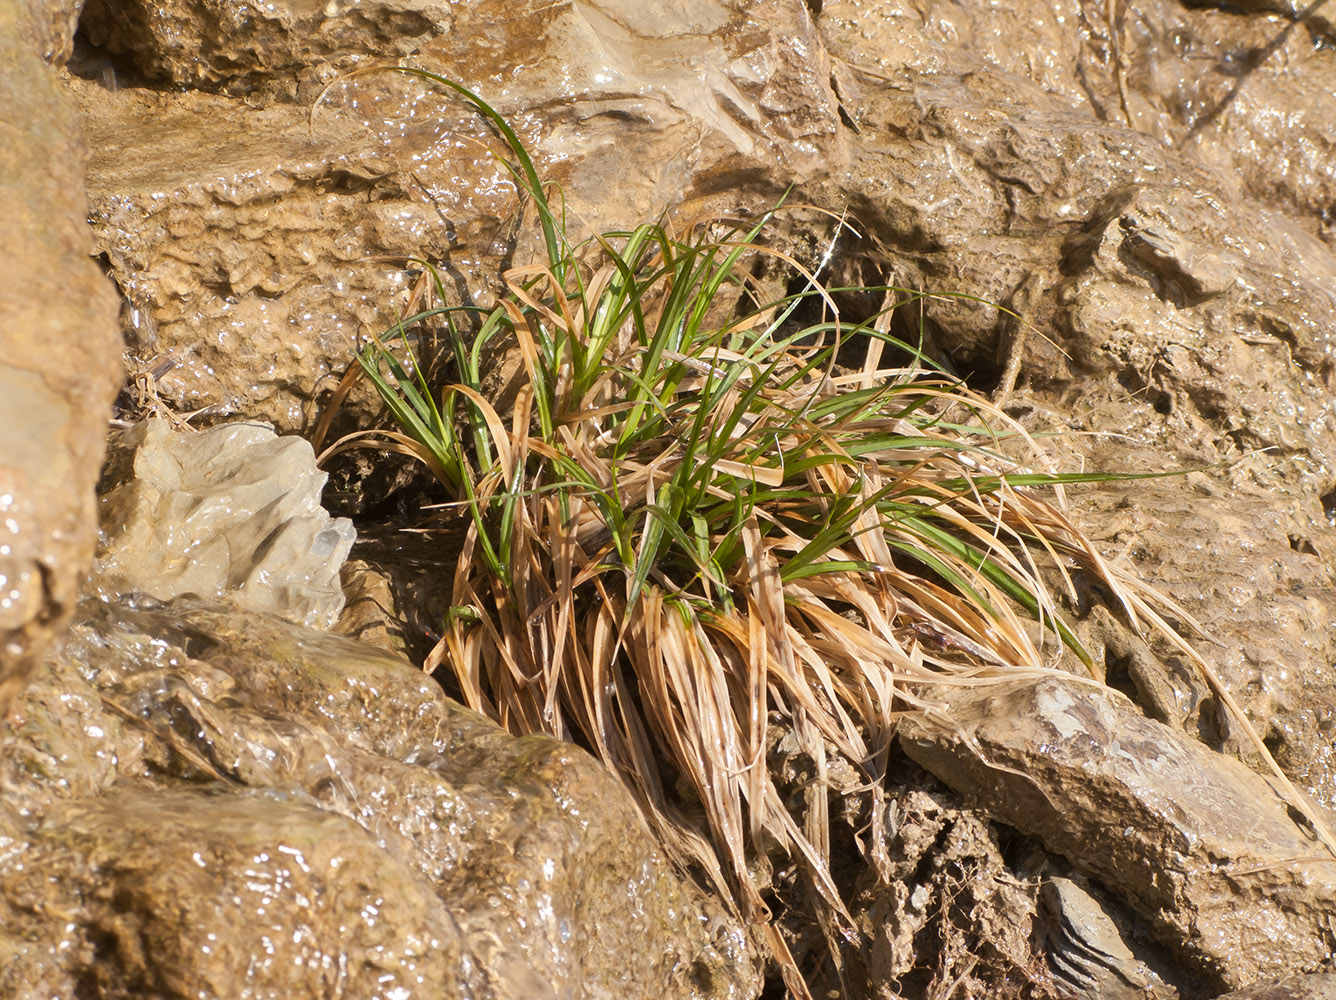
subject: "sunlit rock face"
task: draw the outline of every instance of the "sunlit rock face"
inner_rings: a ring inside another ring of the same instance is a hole
[[[531,254],[532,217],[525,221],[510,177],[489,150],[497,140],[456,96],[421,79],[383,73],[339,75],[358,61],[348,48],[322,53],[287,6],[231,27],[218,23],[219,5],[185,3],[164,15],[152,4],[152,29],[126,48],[107,36],[116,64],[190,88],[186,93],[107,85],[103,75],[77,84],[94,155],[90,175],[93,229],[128,303],[125,326],[138,372],[156,371],[154,390],[179,407],[269,420],[284,430],[309,429],[330,375],[346,366],[360,337],[392,328],[417,278],[413,258],[442,265],[456,294],[486,302],[500,269]],[[776,201],[789,185],[831,165],[840,129],[823,48],[804,7],[787,2],[534,4],[487,1],[434,9],[459,24],[448,32],[364,42],[380,53],[414,50],[410,63],[472,87],[510,120],[534,155],[544,177],[562,186],[569,235],[576,242],[596,231],[627,228],[694,201],[703,209],[735,210]],[[357,6],[304,11],[335,38],[345,24],[377,23],[390,33],[398,23]],[[365,412],[366,397],[353,394],[349,412]]]
[[[96,525],[93,493],[112,399],[121,379],[115,300],[110,286],[89,257],[92,241],[85,221],[84,164],[86,153],[73,103],[46,58],[58,59],[73,35],[73,11],[63,4],[15,3],[0,9],[0,91],[7,111],[0,126],[0,364],[0,718],[45,646],[67,621],[92,554]]]
[[[1331,959],[1330,915],[1336,903],[1336,881],[1319,838],[1296,822],[1278,784],[1140,714],[1120,695],[1052,678],[947,696],[953,730],[914,720],[902,734],[902,745],[916,760],[999,819],[1032,836],[1097,879],[1132,910],[1184,968],[1194,967],[1201,987],[1209,992],[1277,978],[1296,969],[1315,972]]]
[[[101,994],[177,997],[342,995],[360,997],[472,996],[519,1000],[537,997],[754,997],[761,988],[755,952],[738,920],[670,870],[622,784],[580,749],[546,738],[517,739],[444,697],[435,683],[400,658],[255,612],[181,602],[149,611],[92,601],[60,654],[49,659],[18,704],[0,742],[0,954],[0,995],[61,998],[95,983]]]
[[[1061,467],[1123,471],[1207,470],[1153,482],[1123,483],[1069,493],[1079,523],[1119,565],[1158,586],[1206,631],[1197,644],[1284,765],[1327,807],[1336,802],[1336,773],[1328,735],[1336,724],[1336,597],[1330,569],[1336,559],[1332,520],[1336,464],[1335,357],[1336,263],[1331,212],[1336,144],[1336,62],[1325,23],[1156,2],[1136,9],[1074,2],[986,7],[846,0],[824,4],[816,21],[855,126],[850,166],[816,184],[815,202],[847,201],[876,243],[856,245],[837,276],[952,293],[918,310],[902,310],[900,333],[996,396],[1029,430],[1059,434],[1046,444]],[[1261,765],[1237,723],[1229,724],[1199,671],[1179,653],[1124,628],[1108,632],[1098,598],[1077,583],[1071,603],[1106,675],[1154,717]]]
[[[1046,443],[1062,467],[1138,471],[1203,468],[1190,476],[1069,491],[1076,520],[1119,567],[1154,582],[1210,633],[1198,645],[1288,772],[1322,805],[1335,804],[1336,428],[1332,416],[1336,72],[1330,17],[1278,1],[1222,6],[1064,1],[991,5],[875,0],[653,3],[270,4],[243,24],[234,5],[201,2],[118,6],[90,3],[77,47],[70,3],[0,12],[0,75],[28,117],[7,120],[0,307],[0,705],[68,614],[91,553],[104,412],[119,375],[112,303],[87,254],[95,249],[118,284],[136,410],[160,405],[308,430],[361,335],[383,331],[420,298],[415,256],[441,265],[455,301],[491,302],[501,269],[534,257],[534,225],[489,149],[497,139],[454,99],[419,79],[347,71],[400,56],[473,87],[512,121],[548,178],[561,183],[573,237],[671,214],[766,210],[784,194],[851,217],[863,242],[819,216],[789,215],[782,247],[834,247],[826,277],[961,294],[902,311],[893,330],[986,390]],[[736,926],[648,861],[620,792],[582,806],[570,787],[599,786],[584,757],[549,743],[517,745],[411,682],[411,697],[343,648],[321,652],[333,678],[311,686],[306,632],[246,654],[255,619],[196,607],[129,624],[109,608],[93,611],[5,722],[0,888],[4,989],[21,994],[227,992],[240,955],[274,994],[408,989],[427,978],[482,995],[541,996],[551,986],[598,995],[754,995],[760,985]],[[1039,823],[1006,796],[979,795],[969,810],[916,777],[894,800],[902,820],[886,854],[903,886],[869,885],[856,911],[869,995],[957,985],[980,996],[1035,970],[1036,874],[1015,861],[1011,829],[1051,839],[1058,914],[1075,928],[1052,949],[1118,952],[1098,908],[1139,907],[1181,970],[1160,970],[1186,996],[1320,962],[1323,877],[1263,849],[1266,869],[1189,872],[1143,835],[1096,853],[1110,821],[1147,815],[1155,789]],[[1263,766],[1191,662],[1135,632],[1078,579],[1067,601],[1100,675],[1129,695],[1189,774],[1185,735]],[[586,874],[540,890],[606,855],[616,886],[596,924],[627,931],[623,968],[603,969],[561,915],[584,907]],[[981,915],[969,929],[992,953],[914,949],[963,898]],[[42,60],[61,64],[76,47],[70,79],[93,152],[85,213],[78,129]],[[671,901],[688,937],[668,941],[636,907],[643,886]],[[1310,851],[1271,803],[1243,807],[1275,843]],[[1219,810],[1200,813],[1201,841],[1244,853]],[[828,992],[847,986],[812,947],[798,953]],[[1142,971],[1104,964],[1090,975],[1137,990]],[[1116,734],[1088,738],[1093,762],[1116,757]],[[1147,897],[1136,880],[1146,871],[1183,891]],[[616,817],[620,838],[583,828],[591,811]],[[964,859],[986,875],[987,892],[949,874]],[[1113,785],[1070,770],[1071,793]],[[237,938],[181,930],[244,923]],[[790,912],[794,944],[819,937]],[[1186,923],[1194,906],[1211,915],[1207,933]],[[940,776],[973,793],[962,765]],[[349,425],[371,411],[354,393]]]

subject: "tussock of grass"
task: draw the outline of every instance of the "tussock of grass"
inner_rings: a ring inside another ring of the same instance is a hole
[[[431,74],[409,71],[460,93],[496,126],[508,148],[507,165],[540,218],[548,260],[506,274],[508,293],[467,338],[462,308],[427,309],[363,351],[359,360],[400,427],[340,442],[401,450],[427,463],[468,518],[466,541],[454,573],[452,614],[427,667],[448,666],[468,703],[517,733],[541,732],[583,742],[630,785],[665,844],[768,928],[765,859],[779,852],[798,862],[822,902],[831,943],[849,919],[831,878],[825,768],[832,752],[864,770],[880,817],[879,792],[897,717],[932,710],[932,689],[1044,672],[1063,643],[1088,664],[1089,658],[1059,616],[1038,567],[1080,568],[1105,584],[1134,622],[1145,620],[1180,641],[1151,606],[1147,589],[1112,570],[1049,497],[1066,482],[1113,478],[1028,472],[996,452],[998,437],[1024,433],[983,398],[925,366],[912,348],[887,335],[889,312],[857,326],[842,324],[814,274],[803,291],[776,302],[755,304],[746,276],[768,218],[746,225],[706,222],[676,231],[657,223],[571,247],[528,156],[507,124],[475,95]],[[449,332],[457,378],[436,397],[415,365],[395,353],[404,329],[434,316]],[[798,809],[781,797],[766,766],[768,728],[789,728],[817,771]],[[484,356],[502,341],[519,353],[525,377],[511,413],[500,413],[482,391]],[[768,935],[794,995],[807,992],[780,936]],[[825,318],[805,327],[793,322],[801,304],[820,303]],[[863,364],[853,371],[835,365],[859,344]],[[753,303],[720,316],[719,300]],[[704,830],[685,813],[702,812]]]

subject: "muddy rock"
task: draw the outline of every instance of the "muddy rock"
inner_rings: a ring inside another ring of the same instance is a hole
[[[411,871],[382,852],[354,822],[273,793],[219,795],[206,788],[171,790],[134,789],[95,799],[70,801],[54,808],[22,847],[9,846],[22,862],[0,867],[0,908],[6,910],[4,951],[10,954],[0,978],[3,995],[55,999],[92,987],[99,995],[169,997],[246,995],[269,996],[409,996],[443,987],[462,992],[497,987],[482,970],[461,976],[466,960],[458,928],[441,901]],[[51,954],[53,947],[78,957],[63,967]]]
[[[994,828],[982,813],[964,807],[948,790],[905,787],[892,790],[891,823],[877,865],[863,866],[849,905],[862,945],[847,957],[850,995],[871,997],[929,996],[955,982],[979,996],[1000,996],[1018,988],[1033,997],[1053,997],[1036,928],[1039,916],[1035,884],[1018,877],[1005,860]]]
[[[1314,975],[1290,977],[1278,982],[1253,986],[1221,996],[1216,1000],[1330,1000],[1336,996],[1336,974],[1315,974]]]
[[[894,82],[879,82],[861,102],[863,134],[851,175],[840,182],[857,215],[886,249],[880,254],[897,285],[971,294],[1005,306],[1027,285],[1027,320],[1044,335],[1029,335],[1019,346],[1003,341],[1005,324],[995,308],[965,299],[935,301],[930,310],[937,346],[963,375],[997,373],[1007,350],[1020,350],[1022,376],[1041,384],[1102,377],[1148,393],[1152,404],[1165,392],[1183,399],[1209,421],[1226,413],[1249,427],[1249,444],[1309,449],[1326,462],[1336,455],[1336,437],[1325,411],[1336,254],[1293,221],[1231,197],[1210,173],[1145,135],[1089,119],[1034,85],[982,72],[959,82],[900,70]],[[1265,390],[1282,389],[1284,406],[1267,407]]]
[[[858,277],[979,297],[1022,312],[1024,324],[970,298],[930,302],[922,331],[931,352],[1002,401],[1031,431],[1060,433],[1053,455],[1060,467],[1155,472],[1214,466],[1206,475],[1090,492],[1077,498],[1078,524],[1168,592],[1215,637],[1198,644],[1294,775],[1323,801],[1332,802],[1330,736],[1336,715],[1329,665],[1336,657],[1328,500],[1336,477],[1336,423],[1330,408],[1336,272],[1330,241],[1332,89],[1318,85],[1336,71],[1332,49],[1283,18],[1157,3],[1136,7],[1085,2],[945,9],[910,1],[885,4],[845,0],[823,6],[817,21],[832,58],[839,92],[857,127],[848,172],[828,180],[826,201],[845,198],[876,240],[849,248]],[[1107,621],[1093,643],[1111,664],[1111,674],[1150,714],[1235,753],[1247,753],[1190,668]],[[905,316],[903,334],[917,340],[919,316]]]
[[[1277,783],[1144,717],[1116,693],[1057,678],[961,692],[945,702],[947,726],[912,720],[901,731],[901,743],[911,757],[1004,823],[1040,839],[1048,851],[1061,855],[1143,919],[1184,970],[1195,970],[1201,987],[1222,990],[1292,973],[1327,970],[1336,941],[1329,918],[1336,901],[1336,880],[1323,845],[1294,819]]]
[[[61,655],[52,659],[15,711],[18,723],[5,731],[0,782],[13,809],[0,860],[6,982],[43,984],[44,996],[70,995],[72,983],[96,982],[102,991],[175,996],[260,994],[290,996],[341,990],[352,996],[416,995],[424,982],[432,993],[494,997],[755,996],[760,984],[756,959],[741,925],[668,869],[625,790],[584,752],[545,738],[518,739],[445,699],[434,683],[396,657],[272,618],[191,604],[138,612],[96,603]],[[63,703],[71,697],[82,715],[76,727]]]
[[[127,300],[126,331],[134,345],[130,369],[171,406],[266,419],[283,429],[311,428],[317,392],[333,388],[326,377],[347,365],[359,336],[389,330],[407,307],[413,276],[406,258],[429,259],[445,270],[451,297],[487,302],[498,271],[528,247],[512,182],[487,149],[497,142],[457,100],[420,79],[373,73],[302,91],[300,104],[259,107],[223,96],[101,86],[76,80],[94,156],[89,176],[97,244]],[[794,178],[811,175],[828,164],[839,121],[822,47],[803,5],[782,0],[737,0],[669,12],[636,4],[554,5],[488,1],[472,8],[470,21],[491,26],[484,46],[472,32],[451,32],[424,46],[415,63],[476,88],[515,124],[548,179],[562,184],[571,239],[642,222],[704,194],[732,211],[740,200],[773,202]],[[626,169],[627,143],[634,145],[636,170]],[[252,28],[278,31],[274,23],[256,19]]]
[[[1335,556],[1330,529],[1316,499],[1304,496],[1292,477],[1277,476],[1260,458],[1236,464],[1225,476],[1200,473],[1151,482],[1111,484],[1075,495],[1072,501],[1081,523],[1103,550],[1194,615],[1205,636],[1182,626],[1213,671],[1224,680],[1284,769],[1327,809],[1336,804],[1336,764],[1331,751],[1331,735],[1336,722],[1336,680],[1324,666],[1336,653],[1336,599],[1329,569]],[[1262,766],[1236,721],[1226,714],[1194,665],[1160,640],[1145,641],[1093,606],[1074,624],[1111,683],[1129,695],[1153,718]],[[1132,457],[1124,447],[1104,447],[1097,461],[1138,467],[1158,460],[1143,452]]]
[[[1336,128],[1327,103],[1336,92],[1330,14],[1319,8],[1297,24],[1287,3],[1209,4],[1148,3],[1117,5],[1091,0],[949,7],[913,0],[890,3],[842,0],[823,5],[818,21],[855,108],[859,73],[892,76],[904,66],[935,75],[990,76],[1014,97],[1036,88],[1091,120],[1151,136],[1211,173],[1231,198],[1242,195],[1264,206],[1281,208],[1330,237],[1332,178],[1326,167],[1336,146]]]
[[[1110,33],[1106,5],[1062,4],[941,11],[909,2],[884,5],[847,0],[824,6],[818,21],[860,128],[847,176],[830,181],[880,243],[874,257],[898,285],[979,296],[988,302],[1022,307],[1031,326],[1014,335],[1004,315],[976,301],[955,298],[931,304],[928,335],[949,364],[986,383],[999,378],[1007,360],[1020,361],[1021,378],[1059,391],[1066,384],[1109,381],[1161,410],[1181,405],[1213,428],[1219,444],[1303,452],[1325,467],[1336,457],[1328,400],[1336,256],[1319,238],[1330,184],[1330,88],[1314,99],[1310,74],[1336,74],[1334,53],[1319,46],[1292,65],[1279,58],[1267,68],[1269,112],[1248,118],[1233,110],[1184,145],[1184,127],[1137,129],[1120,107],[1145,89],[1167,102],[1170,75],[1156,76],[1143,64],[1160,57],[1119,43],[1124,33],[1152,32],[1162,49],[1178,40],[1180,55],[1165,55],[1187,87],[1224,76],[1223,54],[1267,29],[1268,20],[1153,3]],[[1305,148],[1287,156],[1257,130],[1273,127],[1304,135]],[[1188,70],[1198,40],[1221,59],[1201,55],[1211,73]],[[1201,113],[1201,100],[1184,98],[1181,117]],[[1207,141],[1232,143],[1228,155],[1200,147]],[[1276,178],[1272,185],[1238,182],[1249,174]],[[1309,133],[1301,124],[1315,115],[1324,119]],[[1220,139],[1229,122],[1244,132]],[[1274,185],[1292,184],[1283,198]]]
[[[127,61],[148,79],[169,81],[179,86],[207,90],[223,89],[241,96],[259,90],[275,95],[295,95],[299,79],[325,81],[360,64],[405,56],[428,40],[452,29],[452,6],[421,0],[351,0],[320,4],[299,0],[242,7],[219,0],[182,0],[170,3],[88,1],[80,25],[92,45]]]
[[[348,365],[361,333],[384,331],[404,304],[405,255],[449,256],[449,240],[431,203],[389,179],[394,163],[356,123],[287,106],[258,111],[221,97],[200,94],[168,95],[126,89],[113,92],[82,83],[84,123],[95,151],[90,170],[93,229],[124,297],[130,371],[141,384],[141,398],[160,399],[182,412],[209,406],[214,417],[239,413],[291,430],[312,425],[316,415],[302,408],[335,369]]]
[[[1127,935],[1089,888],[1071,879],[1059,876],[1050,876],[1043,879],[1039,889],[1040,924],[1045,942],[1049,968],[1064,990],[1080,1000],[1135,1000],[1148,996],[1167,997],[1178,992],[1165,984],[1146,962],[1137,957]]]
[[[1228,189],[1301,220],[1333,246],[1333,219],[1328,209],[1336,188],[1327,165],[1336,149],[1336,127],[1326,103],[1336,91],[1336,64],[1330,48],[1336,37],[1329,6],[1297,24],[1286,17],[1240,13],[1245,10],[1276,10],[1288,5],[1220,4],[1216,10],[1168,3],[1141,6],[1132,17],[1124,7],[1116,24],[1117,45],[1108,59],[1108,23],[1092,27],[1104,44],[1091,46],[1078,70],[1105,117],[1120,118],[1214,168]]]
[[[0,11],[0,98],[6,108],[24,110],[0,123],[0,170],[6,179],[0,197],[0,371],[0,715],[22,683],[31,663],[68,618],[92,555],[96,524],[93,489],[104,446],[105,423],[120,377],[114,296],[91,260],[83,178],[85,152],[73,105],[27,36],[45,33],[26,19],[51,8],[7,3]]]
[[[166,420],[156,419],[137,424],[122,435],[116,446],[134,453],[112,464],[132,464],[129,476],[102,496],[104,541],[98,555],[94,585],[110,595],[137,593],[163,601],[187,594],[206,599],[229,597],[240,607],[273,613],[314,627],[327,627],[336,620],[345,602],[338,574],[356,536],[350,520],[331,519],[319,502],[326,475],[316,469],[311,445],[301,437],[278,437],[269,426],[251,423],[223,424],[202,432],[174,432]]]

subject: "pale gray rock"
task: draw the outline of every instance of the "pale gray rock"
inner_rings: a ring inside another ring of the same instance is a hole
[[[349,519],[331,519],[319,502],[326,475],[316,468],[310,443],[298,437],[280,437],[267,425],[248,423],[226,424],[201,432],[175,432],[166,420],[152,419],[133,427],[122,446],[133,449],[133,476],[103,496],[105,542],[97,560],[95,586],[112,594],[143,594],[162,601],[189,594],[202,599],[229,597],[243,608],[270,612],[307,625],[327,627],[336,620],[345,602],[338,576],[356,535]]]
[[[1073,996],[1082,1000],[1144,1000],[1152,986],[1152,973],[1143,961],[1138,960],[1114,921],[1094,897],[1075,881],[1057,876],[1043,878],[1039,891],[1039,910],[1050,968],[1054,976]],[[1166,992],[1159,982],[1156,996]]]
[[[1142,715],[1120,695],[1091,685],[1054,678],[964,690],[943,698],[946,723],[914,718],[902,723],[900,742],[910,756],[1001,822],[1032,835],[1103,886],[1144,921],[1184,968],[1198,968],[1202,984],[1227,989],[1294,972],[1324,969],[1336,944],[1336,868],[1323,845],[1296,822],[1278,784]]]

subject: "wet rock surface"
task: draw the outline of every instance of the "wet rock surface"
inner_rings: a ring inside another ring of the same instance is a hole
[[[239,95],[268,92],[274,96],[295,95],[299,82],[322,81],[367,62],[405,55],[436,36],[452,30],[452,5],[419,0],[376,0],[370,3],[340,1],[323,4],[295,0],[243,8],[218,0],[189,1],[174,3],[115,3],[92,0],[85,5],[80,24],[90,44],[129,62],[148,78],[205,90],[223,89]]]
[[[0,99],[10,110],[0,127],[0,257],[0,462],[0,716],[36,658],[68,619],[92,555],[96,526],[93,489],[103,452],[107,418],[120,377],[113,291],[88,256],[91,240],[85,220],[83,143],[73,102],[43,58],[63,44],[61,8],[22,3],[0,9]]]
[[[1074,497],[1074,505],[1098,542],[1144,579],[1154,580],[1161,591],[1190,610],[1209,637],[1197,642],[1199,651],[1246,709],[1251,722],[1282,766],[1325,808],[1336,806],[1336,764],[1332,743],[1336,717],[1336,675],[1323,667],[1333,658],[1332,532],[1311,497],[1255,459],[1241,463],[1224,476],[1192,475],[1183,480],[1112,486]],[[1193,665],[1159,641],[1147,644],[1094,609],[1076,624],[1096,658],[1106,664],[1106,679],[1135,699],[1148,715],[1264,768],[1235,720],[1231,720]]]
[[[272,4],[242,25],[228,6],[196,0],[110,17],[111,4],[89,3],[71,81],[95,156],[89,175],[96,246],[122,293],[132,411],[201,409],[306,430],[357,340],[424,302],[407,255],[440,263],[458,300],[488,302],[498,270],[532,252],[533,234],[476,121],[418,80],[362,75],[324,86],[363,62],[404,56],[476,88],[518,127],[546,175],[562,183],[576,233],[635,223],[668,210],[767,209],[784,191],[852,217],[869,239],[838,243],[830,276],[972,295],[932,301],[894,326],[1043,433],[1060,466],[1153,471],[1210,466],[1188,477],[1071,491],[1076,517],[1107,555],[1159,585],[1216,638],[1200,645],[1286,770],[1323,805],[1336,804],[1332,365],[1336,83],[1329,14],[1280,2],[1217,6],[1072,0],[987,6],[880,0],[651,5],[487,1],[428,10],[414,0],[355,5]],[[232,887],[253,871],[284,919],[253,920],[228,956],[265,955],[281,923],[302,938],[254,974],[274,995],[440,979],[476,994],[753,995],[760,985],[738,929],[660,866],[620,855],[638,821],[574,750],[515,743],[384,666],[343,667],[346,649],[207,610],[162,613],[151,626],[103,609],[82,625],[72,654],[50,660],[6,732],[0,835],[0,992],[184,995],[215,989],[228,960],[173,924],[233,920]],[[893,790],[899,821],[876,870],[847,868],[860,953],[822,982],[871,995],[1141,995],[1196,997],[1331,964],[1329,870],[1266,782],[1187,739],[1260,763],[1189,663],[1126,628],[1096,594],[1078,593],[1071,612],[1100,669],[1143,712],[1078,687],[1082,735],[1029,748],[981,720],[984,762],[939,733],[912,735],[979,805],[966,808],[923,778]],[[41,5],[19,76],[35,93],[30,156],[6,174],[33,180],[6,218],[20,221],[0,304],[41,302],[40,320],[7,323],[0,391],[0,478],[25,546],[0,553],[0,571],[23,583],[9,635],[39,647],[71,606],[92,542],[91,487],[101,449],[100,403],[115,383],[108,301],[87,261],[75,132],[39,61],[66,59],[73,7]],[[362,564],[357,606],[340,627],[412,649],[443,612],[422,560],[383,571]],[[657,931],[654,913],[582,904],[593,869],[621,888],[601,898],[689,900],[686,938]],[[589,946],[561,930],[567,911],[628,936],[619,965],[580,979]],[[981,695],[1002,718],[1024,718],[1043,689]],[[794,247],[825,246],[835,224],[794,215]],[[595,788],[595,810],[548,809],[573,789]],[[133,853],[145,841],[182,864],[157,871]],[[572,859],[549,884],[530,862],[539,855]],[[1279,987],[1318,997],[1331,983],[1312,975]],[[1017,828],[1043,840],[1040,863],[1016,847]],[[379,925],[357,906],[393,892]],[[343,919],[360,928],[352,950],[331,931]],[[189,840],[207,844],[211,868],[189,858]],[[794,941],[820,936],[788,914]]]
[[[1099,687],[1053,679],[956,694],[947,701],[948,727],[917,720],[902,725],[900,741],[910,756],[999,820],[1041,840],[1049,851],[1062,855],[1145,921],[1158,942],[1174,951],[1181,970],[1194,977],[1179,985],[1222,991],[1296,971],[1319,971],[1329,963],[1336,940],[1336,870],[1320,840],[1298,824],[1276,783],[1138,713],[1128,701]]]
[[[1279,982],[1251,987],[1222,996],[1219,1000],[1328,1000],[1332,997],[1336,997],[1336,975],[1328,974],[1313,974],[1315,975],[1289,977]]]
[[[338,574],[356,535],[348,518],[331,519],[319,502],[326,475],[317,470],[309,442],[297,436],[279,437],[266,425],[251,423],[222,424],[202,432],[175,432],[166,420],[154,419],[133,426],[115,439],[101,498],[104,542],[99,551],[93,586],[108,594],[143,595],[163,602],[186,594],[202,600],[230,596],[238,607],[271,613],[314,627],[328,627],[337,619],[345,601]],[[119,467],[125,479],[111,486]]]
[[[1336,70],[1325,36],[1283,18],[1155,5],[1045,4],[1019,9],[851,1],[824,5],[817,20],[856,127],[847,168],[826,178],[825,201],[847,200],[873,239],[849,246],[848,273],[904,286],[966,293],[903,316],[900,330],[995,396],[1033,432],[1060,434],[1051,449],[1059,467],[1157,472],[1211,466],[1204,474],[1076,493],[1077,523],[1171,595],[1219,641],[1202,641],[1201,650],[1290,770],[1321,802],[1331,802],[1332,736],[1336,720],[1330,496],[1336,468],[1331,355],[1336,268],[1329,217],[1331,90],[1307,101],[1294,95]],[[1250,754],[1188,665],[1096,614],[1084,627],[1115,681],[1153,715],[1230,752]],[[987,302],[1019,311],[1020,323]]]
[[[135,346],[132,374],[153,377],[153,390],[175,407],[270,420],[283,430],[310,430],[328,375],[347,366],[359,336],[384,332],[404,313],[415,258],[444,267],[454,295],[486,301],[498,270],[524,251],[513,184],[485,147],[495,141],[457,99],[421,80],[383,73],[339,79],[332,71],[301,89],[298,104],[198,93],[174,94],[78,81],[85,126],[95,153],[89,172],[93,225],[113,277],[127,298],[126,333]],[[814,175],[839,128],[822,47],[804,7],[779,0],[697,4],[677,13],[627,4],[527,4],[493,0],[471,5],[469,20],[490,25],[485,47],[469,32],[450,32],[421,47],[413,63],[477,89],[518,127],[546,175],[563,185],[572,237],[629,226],[700,196],[692,182],[711,176],[707,187],[732,210],[739,188],[759,188],[776,199],[794,178]],[[200,65],[187,54],[172,53],[173,78],[187,84]],[[633,143],[642,172],[625,170],[625,143]],[[344,15],[322,14],[324,24],[369,16],[358,7]],[[247,28],[263,37],[276,26],[259,17]],[[330,67],[308,52],[303,67]],[[219,46],[219,67],[234,63]],[[283,40],[302,34],[282,27]]]
[[[403,188],[384,150],[354,122],[288,105],[257,111],[225,98],[201,94],[170,96],[138,90],[112,91],[84,82],[84,122],[94,153],[90,171],[91,218],[98,244],[123,295],[130,373],[149,393],[185,413],[207,407],[215,418],[238,414],[292,431],[314,423],[309,398],[334,370],[348,364],[359,334],[382,331],[394,322],[406,279],[403,258],[415,254],[437,259],[449,254],[450,242],[431,203]]]
[[[755,960],[741,925],[668,869],[622,786],[580,750],[545,738],[515,739],[444,698],[435,684],[404,662],[361,645],[256,614],[195,605],[136,612],[94,603],[61,653],[50,661],[19,704],[0,753],[6,808],[0,871],[5,996],[133,995],[392,996],[453,995],[492,997],[754,996],[759,985]]]

